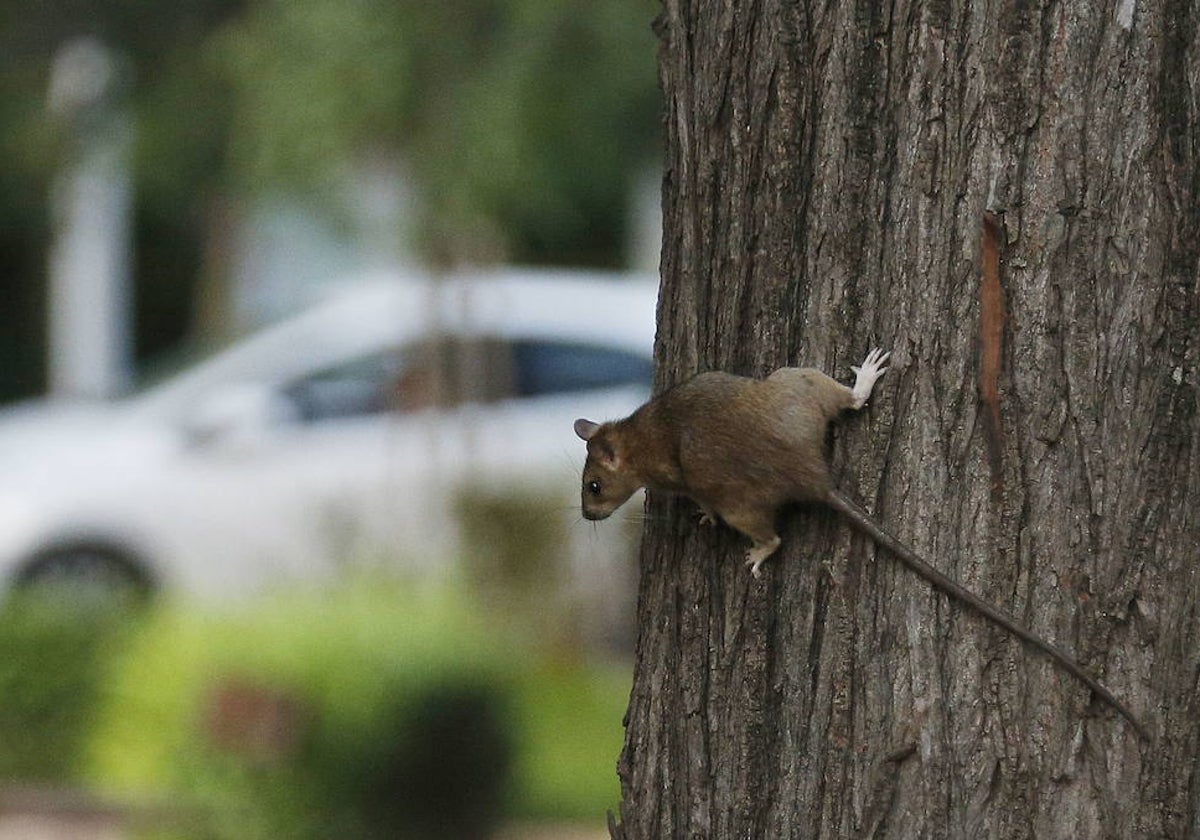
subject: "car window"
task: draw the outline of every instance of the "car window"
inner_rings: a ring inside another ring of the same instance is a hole
[[[352,360],[293,381],[282,389],[282,393],[291,402],[298,421],[307,423],[374,414],[390,411],[411,411],[434,404],[435,384],[421,353],[414,351],[390,350]]]
[[[404,413],[434,406],[448,407],[467,403],[490,402],[512,396],[526,398],[637,384],[650,387],[653,364],[648,356],[601,345],[558,340],[522,339],[512,341],[490,338],[464,340],[443,338],[401,350],[389,350],[357,358],[303,377],[286,385],[281,391],[292,407],[292,414],[300,423],[313,423],[393,411]]]
[[[513,346],[513,386],[516,397],[540,396],[636,384],[650,387],[653,371],[652,360],[647,356],[620,349],[592,344],[564,341],[527,339],[514,341]]]

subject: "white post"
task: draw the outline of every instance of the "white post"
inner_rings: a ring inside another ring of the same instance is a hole
[[[662,211],[661,202],[662,176],[661,167],[652,167],[642,172],[633,185],[629,211],[630,217],[626,246],[628,267],[633,271],[658,274],[662,239]]]
[[[49,378],[52,397],[99,399],[114,397],[129,388],[132,357],[130,270],[129,266],[131,193],[129,163],[132,130],[129,120],[113,103],[118,85],[116,63],[111,53],[97,41],[85,38],[62,47],[54,62],[47,107],[66,129],[69,150],[52,191],[53,237],[49,257]]]

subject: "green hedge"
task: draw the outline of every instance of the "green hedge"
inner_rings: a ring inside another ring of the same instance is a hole
[[[584,819],[598,824],[618,797],[615,767],[628,688],[628,667],[585,667],[577,662],[549,664],[538,650],[454,589],[419,590],[368,582],[328,590],[296,593],[219,612],[169,605],[151,612],[111,662],[86,758],[87,778],[113,794],[170,801],[178,819],[172,835],[191,838],[442,837],[482,836],[499,817]]]
[[[74,781],[90,730],[107,660],[124,638],[122,615],[100,609],[65,612],[50,599],[37,595],[9,598],[0,610],[0,783],[61,783]]]
[[[218,613],[168,607],[153,614],[114,666],[90,753],[90,774],[97,782],[121,794],[172,796],[189,836],[240,838],[391,836],[403,825],[405,836],[470,836],[492,824],[500,815],[507,788],[511,750],[509,653],[493,639],[469,609],[446,593],[403,594],[390,587],[361,585],[331,592],[307,592]],[[460,832],[448,820],[464,823]]]
[[[514,686],[519,732],[515,762],[515,784],[510,814],[526,819],[580,820],[602,825],[606,810],[616,811],[620,792],[615,768],[623,739],[622,721],[628,704],[631,668],[627,663],[585,666],[575,663],[544,663],[519,675]]]

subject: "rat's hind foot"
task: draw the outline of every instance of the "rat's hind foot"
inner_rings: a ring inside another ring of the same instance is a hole
[[[781,538],[776,535],[768,542],[761,544],[756,544],[746,553],[745,562],[750,568],[752,575],[757,578],[761,576],[760,568],[763,562],[767,559],[777,550],[781,543]]]
[[[760,575],[760,567],[765,560],[779,548],[781,540],[774,527],[774,506],[768,506],[764,509],[752,505],[748,506],[719,509],[719,514],[727,525],[748,537],[752,544],[745,556],[745,561],[755,578]]]
[[[875,381],[887,371],[885,364],[890,357],[890,352],[885,352],[878,348],[874,348],[868,355],[861,366],[852,366],[851,370],[856,374],[856,380],[852,390],[853,398],[852,409],[860,409],[866,403],[871,394]]]

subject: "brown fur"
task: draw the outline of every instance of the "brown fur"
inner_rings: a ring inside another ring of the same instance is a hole
[[[709,520],[715,515],[753,541],[746,559],[756,577],[760,566],[780,545],[775,521],[779,508],[790,501],[820,501],[829,504],[880,545],[888,548],[928,581],[1054,658],[1127,718],[1142,737],[1149,736],[1133,714],[1065,652],[1032,633],[1002,611],[947,578],[890,535],[848,497],[831,487],[824,452],[827,425],[840,411],[863,406],[888,356],[875,350],[856,371],[860,376],[852,390],[813,368],[781,368],[762,381],[720,372],[701,373],[641,407],[626,419],[603,424],[578,419],[574,431],[587,442],[588,454],[583,473],[582,510],[587,519],[605,519],[641,487],[686,495],[696,501]]]
[[[584,513],[591,518],[604,518],[640,487],[684,494],[757,541],[774,537],[774,512],[786,502],[823,500],[831,487],[823,453],[826,428],[833,416],[854,404],[851,389],[814,369],[782,368],[763,381],[719,372],[701,373],[641,407],[627,419],[601,425],[588,440],[588,460],[584,472]],[[589,480],[600,480],[605,492],[597,496],[586,491]]]

